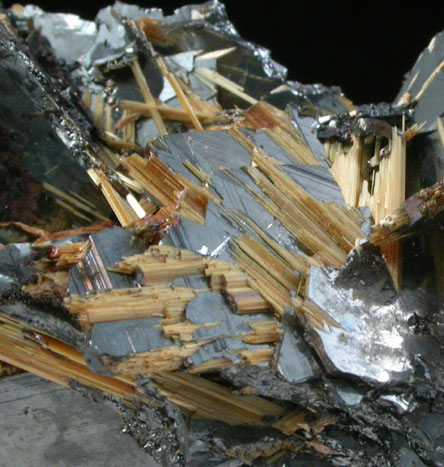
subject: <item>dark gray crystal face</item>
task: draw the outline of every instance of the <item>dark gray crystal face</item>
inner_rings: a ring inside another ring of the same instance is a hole
[[[297,384],[304,383],[321,375],[319,366],[313,356],[311,355],[310,350],[306,343],[299,334],[296,324],[296,320],[291,311],[287,311],[284,315],[282,322],[282,326],[284,333],[282,340],[276,347],[275,351],[276,369],[278,374],[287,382]]]
[[[164,336],[162,328],[159,323],[161,318],[146,318],[142,319],[125,320],[111,322],[95,323],[85,343],[85,358],[90,368],[97,373],[112,376],[109,366],[110,365],[104,361],[115,362],[123,361],[133,355],[141,353],[148,352],[158,349],[174,346],[174,342]]]
[[[163,332],[159,324],[160,318],[144,318],[146,319],[131,320],[102,323],[96,323],[93,327],[90,337],[90,351],[102,355],[107,355],[113,357],[121,357],[133,354],[151,351],[155,349],[174,345],[173,342],[163,336]]]
[[[413,142],[412,155],[409,161],[411,165],[411,171],[415,176],[415,184],[409,193],[413,193],[423,187],[431,185],[444,178],[444,150],[437,126],[437,118],[441,119],[444,111],[444,83],[442,70],[433,82],[432,81],[414,106],[413,117],[414,121],[420,125],[425,124],[417,140]],[[405,93],[409,93],[413,97],[417,96],[430,76],[444,60],[444,32],[440,32],[433,37],[427,48],[421,53],[413,67],[406,75],[404,82],[394,102],[398,102]]]
[[[160,160],[176,172],[181,174],[196,183],[200,183],[183,164],[187,159],[193,164],[201,167],[207,174],[214,174],[210,181],[211,188],[222,200],[222,207],[234,215],[237,209],[249,217],[276,241],[291,250],[298,251],[295,240],[283,226],[263,207],[251,195],[242,185],[259,194],[261,192],[243,168],[250,165],[251,157],[248,151],[225,130],[217,130],[208,132],[175,134],[159,137],[150,143]],[[245,227],[241,221],[236,222],[214,203],[209,200],[204,227],[186,219],[182,219],[181,226],[173,231],[165,242],[178,248],[184,248],[231,262],[228,250],[231,238],[245,234]],[[322,168],[313,168],[294,163],[293,159],[283,150],[276,145],[264,131],[245,131],[244,134],[256,144],[272,147],[272,154],[279,161],[287,164],[290,176],[300,183],[310,187],[313,192],[323,196],[329,189],[334,199],[343,199],[339,196],[337,186]],[[228,169],[230,174],[236,178],[237,182],[225,172],[220,170],[221,167]],[[322,188],[320,193],[315,187],[315,179]]]
[[[318,120],[310,117],[301,115],[295,106],[290,106],[290,113],[293,123],[301,134],[305,142],[312,152],[319,165],[326,168],[328,167],[327,160],[327,155],[323,146],[317,137],[317,128]]]
[[[253,330],[249,323],[269,320],[271,317],[264,314],[238,315],[232,311],[225,301],[221,293],[203,292],[190,301],[186,309],[186,316],[189,321],[194,324],[199,324],[214,323],[214,325],[197,329],[193,334],[193,338],[196,342],[209,340],[209,342],[201,347],[191,356],[186,361],[192,366],[197,366],[207,361],[218,358],[225,358],[232,361],[233,363],[237,363],[241,361],[240,351],[247,350],[257,350],[269,347],[266,345],[250,345],[242,342],[242,336],[251,333]]]
[[[186,318],[195,324],[216,323],[221,323],[220,325],[207,328],[202,328],[194,332],[194,336],[198,338],[204,338],[211,337],[217,334],[226,336],[239,335],[251,332],[251,328],[248,324],[249,322],[270,320],[270,316],[265,314],[238,315],[232,311],[225,301],[222,293],[208,292],[204,292],[199,294],[192,300],[188,304],[186,310]]]
[[[12,287],[18,288],[32,279],[35,273],[29,266],[31,253],[30,244],[25,243],[23,244],[10,244],[0,250],[0,295],[5,294],[13,289]]]
[[[444,415],[438,412],[432,413],[425,408],[421,408],[406,416],[407,423],[418,443],[422,445],[426,459],[433,465],[441,466],[443,463],[442,453],[444,450]]]
[[[234,363],[241,363],[242,359],[239,353],[240,351],[251,350],[257,350],[268,347],[264,345],[254,345],[244,344],[240,339],[225,337],[217,337],[211,342],[202,346],[194,353],[189,357],[187,359],[187,364],[191,367],[196,367],[205,363],[206,362],[216,359],[224,358]]]
[[[71,98],[71,90],[62,79],[56,80],[47,73],[35,62],[23,43],[13,36],[0,23],[0,128],[3,140],[7,138],[15,156],[14,165],[29,174],[28,184],[34,182],[40,184],[47,183],[62,191],[69,187],[71,191],[92,201],[99,214],[109,214],[109,209],[98,190],[91,183],[85,171],[87,165],[88,157],[94,147],[91,134],[93,126],[78,104],[77,97]]]

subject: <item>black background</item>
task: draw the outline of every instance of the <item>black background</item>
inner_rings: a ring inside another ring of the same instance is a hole
[[[289,2],[248,0],[227,0],[225,3],[231,20],[242,37],[271,49],[273,58],[288,68],[289,78],[305,83],[321,82],[328,85],[340,85],[348,98],[359,104],[369,102],[392,101],[400,88],[404,75],[413,65],[420,52],[427,46],[432,36],[444,28],[443,8],[433,8],[431,2],[404,2],[403,6],[395,2],[370,2],[354,1],[350,2],[311,0]],[[43,0],[29,0],[49,11],[62,11],[75,13],[92,20],[98,10],[114,1],[74,0],[55,1]],[[200,3],[192,0],[172,1],[140,0],[125,0],[146,7],[162,7],[167,14],[185,3]],[[5,7],[14,2],[4,1]]]

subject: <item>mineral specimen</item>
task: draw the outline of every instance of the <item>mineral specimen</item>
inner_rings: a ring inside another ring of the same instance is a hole
[[[376,465],[383,466],[443,465],[444,368],[441,361],[444,333],[444,256],[442,246],[443,198],[442,163],[444,142],[442,76],[444,53],[442,33],[434,38],[413,68],[393,104],[354,106],[338,89],[287,81],[285,68],[272,60],[268,51],[241,38],[227,18],[223,4],[216,1],[184,7],[171,14],[118,2],[100,11],[93,22],[65,13],[47,13],[32,5],[0,9],[0,180],[0,360],[116,405],[125,414],[128,430],[144,449],[166,465]]]

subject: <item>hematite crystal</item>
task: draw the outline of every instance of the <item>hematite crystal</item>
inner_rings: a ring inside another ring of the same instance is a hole
[[[0,8],[0,179],[5,181],[0,188],[0,359],[108,402],[112,401],[126,415],[127,429],[141,446],[166,465],[372,465],[385,466],[442,465],[444,373],[442,362],[443,336],[444,257],[441,240],[443,199],[442,164],[444,141],[442,75],[444,52],[442,33],[437,35],[415,64],[393,104],[354,106],[338,88],[287,81],[285,68],[273,61],[268,50],[241,39],[218,0],[201,5],[185,6],[166,17],[162,11],[118,2],[100,11],[93,22],[65,13],[47,13],[34,6]]]

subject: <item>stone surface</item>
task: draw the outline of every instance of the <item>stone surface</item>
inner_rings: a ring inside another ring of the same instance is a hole
[[[26,373],[0,380],[0,467],[68,466],[105,466],[109,467],[126,465],[152,467],[161,465],[137,447],[136,442],[129,436],[120,432],[118,428],[122,423],[121,416],[111,408],[87,399],[75,391],[62,387],[33,375]]]

